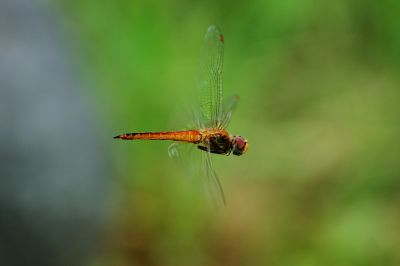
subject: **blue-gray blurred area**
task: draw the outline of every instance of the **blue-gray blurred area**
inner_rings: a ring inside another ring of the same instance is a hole
[[[79,80],[68,52],[70,48],[56,15],[37,1],[27,0],[9,1],[0,1],[0,265],[86,265],[99,249],[107,216],[108,178],[109,169],[105,160],[105,148],[100,146],[96,137],[95,122],[91,119],[87,99],[82,92],[84,86]]]

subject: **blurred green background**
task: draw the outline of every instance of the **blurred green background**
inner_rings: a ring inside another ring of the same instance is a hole
[[[331,1],[300,0],[264,1],[114,1],[60,1],[56,6],[63,16],[64,25],[73,38],[79,70],[92,88],[86,92],[90,96],[104,146],[110,151],[109,158],[114,168],[114,202],[110,227],[104,239],[105,250],[92,259],[94,265],[400,265],[400,195],[400,149],[399,99],[400,95],[400,35],[399,2],[390,0],[378,1],[345,0]],[[217,24],[225,34],[225,56],[224,75],[225,95],[236,93],[240,95],[241,101],[228,130],[246,137],[250,144],[249,152],[241,157],[214,156],[215,166],[225,191],[228,206],[216,210],[199,188],[199,181],[187,176],[167,155],[168,142],[129,142],[115,141],[110,137],[124,132],[179,130],[187,125],[181,122],[184,98],[194,92],[198,58],[207,26]]]

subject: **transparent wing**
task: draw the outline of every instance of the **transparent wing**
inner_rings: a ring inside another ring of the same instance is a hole
[[[182,146],[183,145],[178,142],[175,142],[170,145],[169,144],[168,150],[168,154],[170,158],[175,160],[180,158],[182,157],[181,153],[181,149],[180,149]]]
[[[222,118],[223,81],[222,78],[224,47],[224,38],[219,28],[215,26],[210,26],[205,36],[203,49],[200,58],[200,73],[198,82],[200,93],[200,101],[201,117],[204,127],[219,127],[219,123]]]
[[[191,145],[187,143],[179,142],[174,142],[169,146],[168,151],[168,156],[172,159],[189,174],[196,179],[200,177],[203,182],[205,192],[210,199],[214,203],[219,207],[225,206],[225,198],[221,183],[218,178],[213,165],[210,152],[204,151],[199,151],[195,145]]]
[[[190,143],[182,142],[174,142],[168,146],[168,154],[171,159],[180,164],[187,165],[191,165],[193,161],[197,160],[195,158],[196,146]]]
[[[206,192],[208,195],[212,200],[214,202],[220,207],[222,207],[226,205],[225,197],[221,183],[218,177],[214,168],[211,156],[211,154],[208,150],[208,152],[202,152],[202,166],[205,177],[203,178]]]
[[[231,117],[233,112],[236,108],[239,102],[239,96],[237,95],[231,95],[231,96],[224,99],[223,106],[223,112],[222,117],[220,121],[220,128],[224,129],[227,128],[231,120]]]

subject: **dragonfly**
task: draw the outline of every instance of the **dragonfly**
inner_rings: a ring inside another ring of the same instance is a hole
[[[221,31],[217,26],[209,26],[205,35],[203,47],[200,57],[200,69],[199,74],[197,100],[198,104],[195,112],[195,127],[187,130],[159,132],[142,132],[128,133],[115,136],[114,138],[124,140],[165,140],[174,142],[169,148],[170,155],[175,154],[175,148],[177,143],[186,143],[194,145],[202,154],[203,173],[211,185],[210,192],[216,194],[212,197],[218,197],[224,206],[226,202],[221,183],[218,178],[212,161],[211,154],[226,155],[232,154],[238,156],[245,154],[249,146],[248,142],[244,137],[237,135],[231,135],[227,130],[232,114],[238,103],[239,97],[235,96],[223,100],[223,76],[224,36]]]

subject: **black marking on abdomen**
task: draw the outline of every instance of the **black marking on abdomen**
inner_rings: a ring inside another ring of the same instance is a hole
[[[139,134],[143,134],[141,133],[127,133],[119,135],[118,135],[112,138],[116,139],[130,136],[134,136]]]

